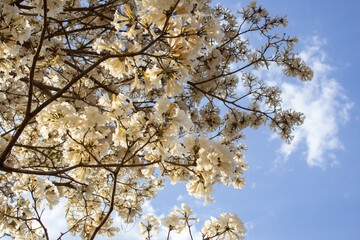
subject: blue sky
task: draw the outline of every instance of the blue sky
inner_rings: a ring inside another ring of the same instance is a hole
[[[245,142],[248,147],[246,158],[251,168],[246,172],[247,186],[242,190],[235,190],[231,188],[219,187],[215,195],[216,203],[203,207],[200,201],[188,196],[181,185],[167,187],[151,204],[158,215],[171,211],[171,206],[186,201],[194,208],[201,222],[211,216],[216,216],[222,212],[234,212],[245,222],[248,230],[246,240],[280,240],[357,239],[360,233],[360,150],[359,143],[360,123],[359,92],[360,86],[359,45],[360,29],[357,11],[360,7],[360,1],[352,0],[344,1],[330,0],[326,1],[296,0],[291,1],[279,0],[257,1],[273,14],[288,15],[289,23],[288,27],[280,30],[299,37],[299,43],[296,49],[302,57],[306,58],[315,71],[315,80],[310,83],[302,83],[295,79],[290,81],[284,79],[276,68],[257,73],[283,87],[285,104],[307,114],[307,119],[303,127],[296,130],[295,143],[288,147],[264,128],[257,131],[248,131]],[[218,1],[233,10],[250,1],[229,1]]]
[[[173,206],[186,202],[194,209],[201,223],[209,218],[223,212],[237,213],[247,227],[247,240],[280,240],[357,239],[360,234],[360,149],[359,145],[360,129],[360,78],[360,50],[359,44],[360,30],[358,16],[360,1],[356,0],[341,1],[337,0],[274,0],[270,1],[257,1],[273,14],[288,15],[289,23],[288,27],[280,30],[299,37],[297,50],[315,70],[314,82],[303,83],[295,79],[291,80],[282,78],[278,68],[271,67],[270,71],[260,71],[256,73],[284,88],[284,104],[306,113],[307,117],[305,124],[295,132],[296,136],[293,146],[285,145],[264,127],[254,131],[248,131],[245,142],[248,147],[245,157],[251,167],[246,173],[247,184],[244,190],[240,190],[219,186],[215,195],[216,202],[203,207],[201,200],[188,196],[184,184],[169,185],[159,193],[158,197],[146,205],[144,213],[153,213],[159,216],[170,212]],[[249,1],[227,1],[217,1],[234,11],[242,5],[246,5]],[[123,239],[135,239],[137,226],[124,226]],[[195,225],[198,231],[201,225]]]

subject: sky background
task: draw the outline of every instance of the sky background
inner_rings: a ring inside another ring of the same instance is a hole
[[[258,75],[282,87],[283,91],[284,104],[306,114],[307,118],[304,125],[296,130],[294,142],[291,146],[283,143],[265,128],[254,131],[248,131],[245,143],[248,147],[246,158],[250,166],[249,170],[245,173],[247,184],[244,190],[235,190],[230,187],[219,187],[214,195],[216,202],[203,207],[201,201],[187,195],[183,186],[170,186],[160,193],[156,199],[151,202],[156,214],[161,215],[170,211],[174,202],[178,205],[184,201],[194,208],[201,222],[222,212],[235,212],[246,224],[248,232],[246,240],[280,240],[357,239],[360,234],[360,148],[359,144],[360,130],[360,116],[359,99],[360,79],[359,44],[360,30],[358,16],[360,1],[352,0],[343,1],[329,0],[274,0],[257,2],[262,5],[272,14],[288,15],[289,26],[278,30],[297,36],[299,40],[296,50],[312,68],[315,74],[313,81],[304,83],[296,79],[286,79],[278,68],[273,67],[269,70],[257,71]],[[216,1],[235,11],[250,1]]]
[[[294,143],[288,146],[264,127],[254,131],[247,131],[247,138],[244,143],[249,147],[245,157],[251,167],[245,174],[247,185],[243,190],[236,190],[231,187],[219,186],[214,196],[217,202],[203,206],[203,201],[190,196],[186,192],[185,184],[169,185],[159,193],[157,198],[145,204],[144,211],[159,216],[169,213],[175,205],[179,206],[183,202],[189,203],[201,221],[194,227],[194,232],[200,229],[202,223],[211,216],[217,216],[223,212],[236,213],[247,226],[246,240],[319,240],[358,239],[360,232],[360,148],[359,144],[360,130],[360,98],[359,93],[360,85],[359,26],[358,11],[360,7],[360,1],[356,0],[300,0],[257,1],[273,15],[288,15],[289,24],[287,28],[278,30],[297,36],[299,40],[296,50],[312,68],[315,74],[313,81],[304,83],[296,79],[285,79],[280,69],[270,66],[270,70],[260,70],[255,73],[269,82],[279,85],[283,90],[283,99],[286,106],[304,112],[307,117],[304,125],[296,129]],[[137,226],[127,226],[121,223],[123,239],[138,239]],[[56,222],[51,230],[59,230],[65,226],[63,222],[57,220],[61,214],[61,209],[55,209],[48,220]],[[217,1],[235,11],[250,1]],[[173,239],[186,239],[183,235]],[[165,239],[163,234],[158,239]]]

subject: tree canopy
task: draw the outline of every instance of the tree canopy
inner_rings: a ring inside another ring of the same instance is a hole
[[[244,159],[243,129],[267,126],[287,142],[291,142],[293,126],[302,124],[304,117],[302,113],[282,108],[281,91],[277,86],[268,85],[252,73],[254,69],[267,68],[271,65],[281,66],[285,75],[306,81],[312,79],[312,72],[294,52],[295,37],[278,34],[275,28],[287,26],[287,17],[272,16],[261,6],[253,2],[235,14],[225,7],[212,5],[210,0],[2,0],[0,4],[0,178],[0,227],[3,233],[17,239],[49,239],[46,224],[42,219],[41,209],[56,206],[60,199],[64,199],[68,232],[60,234],[59,239],[65,238],[69,232],[85,239],[93,239],[99,235],[113,236],[119,230],[113,223],[114,213],[129,224],[141,216],[144,201],[154,198],[167,182],[185,182],[188,193],[209,203],[216,183],[242,188],[245,184],[243,173],[249,166]],[[206,222],[201,232],[204,240],[216,237],[242,239],[245,233],[244,225],[235,214],[225,213]],[[170,231],[182,231],[186,226],[191,237],[192,211],[186,204],[162,219],[162,225]],[[141,224],[143,238],[151,239],[159,226],[159,220],[152,216],[145,216]],[[257,43],[249,42],[256,35]]]

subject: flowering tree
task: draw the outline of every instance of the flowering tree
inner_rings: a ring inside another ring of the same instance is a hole
[[[271,17],[265,9],[253,2],[241,10],[237,16],[224,7],[211,5],[208,0],[3,0],[0,3],[0,134],[0,227],[2,232],[17,239],[49,239],[46,224],[42,219],[42,209],[55,206],[61,198],[66,201],[65,209],[68,231],[60,235],[59,239],[69,232],[80,235],[83,239],[93,239],[99,235],[113,236],[119,229],[111,223],[115,213],[127,223],[133,222],[141,215],[143,202],[153,198],[168,180],[172,183],[185,182],[188,193],[209,202],[215,182],[240,188],[245,184],[243,173],[248,167],[242,156],[245,148],[240,141],[244,136],[242,129],[267,125],[287,142],[291,140],[292,127],[303,122],[303,114],[282,107],[279,87],[267,85],[250,72],[255,69],[273,64],[282,66],[286,76],[298,76],[302,80],[311,80],[312,72],[292,50],[297,38],[274,33],[273,29],[288,24],[285,17]],[[245,229],[240,219],[234,214],[225,213],[206,222],[201,232],[204,239],[223,238],[243,239]],[[179,209],[175,208],[161,223],[170,233],[188,228],[191,238],[192,211],[186,204]],[[141,224],[143,238],[151,239],[160,223],[154,216],[145,216]],[[250,34],[256,34],[262,38],[258,47],[249,43]]]

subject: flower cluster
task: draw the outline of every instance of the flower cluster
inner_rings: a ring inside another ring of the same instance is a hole
[[[120,229],[111,221],[114,212],[127,223],[135,222],[141,215],[144,202],[155,197],[167,182],[185,182],[188,193],[209,203],[216,183],[242,188],[245,184],[244,173],[249,166],[244,159],[244,129],[267,126],[287,141],[291,140],[294,126],[302,124],[304,117],[301,113],[282,108],[280,88],[268,85],[250,73],[254,69],[267,67],[271,64],[283,67],[285,75],[310,80],[313,73],[293,51],[296,38],[275,33],[276,27],[287,26],[286,17],[272,16],[261,6],[253,2],[235,14],[221,6],[213,6],[209,0],[148,0],[108,1],[78,0],[67,1],[41,0],[15,1],[5,0],[0,3],[0,225],[1,231],[15,238],[49,238],[41,213],[43,208],[55,206],[62,198],[66,203],[65,210],[70,232],[85,239],[93,239],[99,235],[113,236]],[[205,240],[218,236],[242,239],[244,231],[242,223],[235,215],[225,214],[206,223],[203,232]],[[185,205],[161,220],[166,228],[180,232],[190,223],[192,211]],[[148,216],[142,224],[144,237],[151,238],[159,225],[158,220]],[[256,33],[264,40],[262,46],[253,47],[247,33]]]
[[[211,217],[211,220],[206,221],[202,230],[203,236],[205,236],[204,239],[209,239],[218,236],[217,240],[218,239],[243,239],[246,231],[243,223],[238,217],[236,214],[226,213],[222,213],[219,218],[217,218]]]
[[[144,221],[140,222],[139,226],[142,231],[141,234],[144,238],[149,239],[158,233],[159,227],[161,227],[168,232],[168,240],[172,231],[176,231],[177,233],[181,233],[186,227],[191,227],[193,222],[198,222],[198,218],[192,217],[193,211],[188,205],[183,203],[180,209],[175,206],[171,212],[166,216],[161,218],[151,215],[141,216]]]
[[[179,234],[187,228],[191,237],[191,228],[195,222],[199,222],[199,219],[192,216],[194,211],[186,204],[182,204],[180,209],[176,207],[166,216],[161,218],[151,215],[142,216],[143,221],[139,222],[139,229],[140,227],[142,237],[149,240],[157,234],[158,234],[160,228],[167,232],[167,239],[170,239],[171,231],[175,231]],[[217,218],[213,217],[209,220],[205,221],[203,228],[201,231],[202,239],[239,239],[239,240],[243,239],[246,232],[245,226],[236,214],[227,213],[223,213]]]

